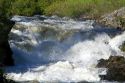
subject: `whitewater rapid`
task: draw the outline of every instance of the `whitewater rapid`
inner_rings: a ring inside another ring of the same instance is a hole
[[[23,16],[14,16],[11,20],[15,21],[16,23],[10,33],[10,38],[9,40],[11,48],[13,52],[13,56],[15,61],[15,66],[13,67],[9,67],[6,69],[7,77],[16,81],[24,82],[25,81],[31,81],[35,80],[39,82],[78,82],[82,81],[93,82],[97,82],[101,81],[99,75],[104,74],[106,74],[106,69],[102,69],[96,68],[98,61],[99,60],[103,58],[103,59],[107,59],[112,55],[116,55],[123,56],[124,52],[120,51],[120,46],[124,43],[125,39],[125,32],[111,28],[103,27],[99,25],[96,25],[94,21],[91,20],[83,21],[74,20],[66,17],[62,18],[55,16],[50,17],[42,16],[27,17]]]

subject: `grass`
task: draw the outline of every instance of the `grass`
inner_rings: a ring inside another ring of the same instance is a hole
[[[120,8],[121,7],[125,6],[125,0],[114,0],[116,1],[112,0],[67,0],[59,1],[59,0],[55,2],[54,3],[47,7],[46,7],[44,11],[46,15],[54,15],[65,16],[74,17],[78,17],[82,15],[88,16],[92,18],[97,18],[106,13],[108,13]]]
[[[116,1],[112,0],[9,0],[11,1],[4,0],[0,0],[0,16],[7,16],[9,17],[14,15],[18,15],[31,16],[35,14],[41,14],[52,15],[65,16],[74,17],[78,17],[83,15],[84,16],[89,16],[91,18],[97,18],[106,13],[109,13],[124,6],[125,6],[125,0],[114,0]]]

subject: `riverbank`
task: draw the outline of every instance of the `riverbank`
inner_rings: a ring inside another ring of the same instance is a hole
[[[36,0],[31,0],[33,1],[27,0],[28,1],[22,0],[14,0],[7,2],[9,1],[0,0],[1,7],[0,11],[4,12],[0,14],[2,16],[10,18],[10,17],[15,15],[26,16],[41,15],[45,15],[49,16],[56,15],[62,17],[69,17],[73,18],[88,19],[96,20],[97,22],[107,26],[111,26],[117,28],[122,28],[122,30],[125,26],[125,10],[124,5],[125,7],[125,1],[123,0],[118,0],[114,2],[114,0],[76,0],[78,1],[70,0]]]
[[[125,1],[123,0],[118,0],[114,2],[114,0],[76,0],[78,1],[70,0],[65,0],[59,1],[57,0],[57,2],[55,2],[45,8],[44,11],[45,15],[54,15],[63,16],[61,17],[66,16],[74,18],[89,19],[95,20],[98,22],[96,23],[101,23],[101,24],[114,27],[119,28],[124,28],[125,26],[125,18],[124,20],[125,14],[125,7],[124,9]]]

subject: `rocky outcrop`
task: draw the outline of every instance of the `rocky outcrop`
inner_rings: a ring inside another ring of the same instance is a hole
[[[125,58],[122,56],[110,56],[108,60],[104,60],[104,59],[99,60],[99,62],[97,66],[98,67],[108,68],[107,69],[107,74],[106,75],[102,75],[100,76],[103,80],[116,81],[125,81]]]
[[[100,17],[100,20],[99,18],[98,22],[105,25],[114,27],[119,28],[125,29],[125,7],[123,7],[119,9],[114,11],[114,12],[107,14],[104,15]]]
[[[7,79],[2,75],[0,75],[0,82],[3,83],[18,83],[13,81],[14,80]]]
[[[6,65],[7,66],[14,65],[14,62],[12,58],[12,52],[9,45],[8,40],[8,35],[12,27],[15,23],[7,19],[0,19],[0,66]]]

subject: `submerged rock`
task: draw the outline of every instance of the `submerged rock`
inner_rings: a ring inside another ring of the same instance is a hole
[[[104,60],[104,59],[99,60],[99,64],[98,62],[97,67],[103,67],[107,68],[107,73],[108,74],[104,75],[99,76],[103,79],[102,80],[117,81],[125,81],[125,58],[122,56],[110,56],[108,60]]]
[[[14,62],[12,56],[12,52],[8,42],[8,35],[11,29],[14,24],[15,23],[7,19],[2,20],[4,19],[1,19],[0,22],[0,64],[6,65],[7,66],[14,65]]]

